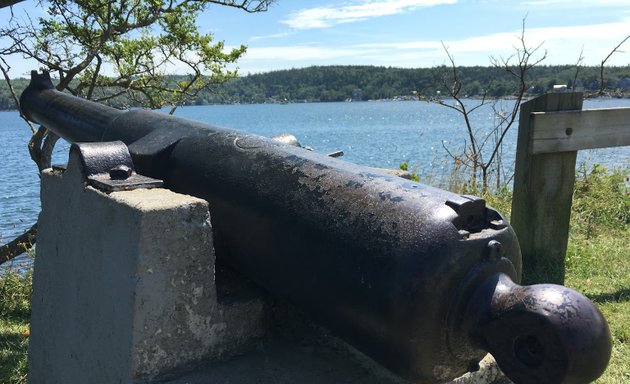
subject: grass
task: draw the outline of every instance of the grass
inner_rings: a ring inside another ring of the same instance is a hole
[[[607,320],[611,331],[613,342],[613,351],[607,372],[596,382],[603,384],[618,384],[630,382],[630,195],[624,179],[626,172],[613,172],[612,175],[604,173],[604,169],[596,166],[590,174],[583,171],[576,183],[569,242],[566,260],[566,277],[565,284],[581,292],[595,302]]]
[[[32,289],[32,282],[31,273],[21,273],[10,269],[0,275],[0,383],[13,384],[19,384],[26,383],[27,363],[27,355],[30,309],[30,300]]]
[[[565,285],[583,293],[596,304],[607,320],[611,331],[613,342],[612,358],[604,375],[597,380],[596,384],[613,384],[630,383],[630,194],[625,178],[629,171],[615,171],[611,173],[596,165],[590,172],[581,167],[576,183],[573,199],[570,233],[565,265]],[[511,194],[508,190],[483,196],[487,202],[508,217],[511,209]]]
[[[608,321],[613,339],[612,357],[608,369],[596,384],[618,384],[630,382],[630,196],[624,181],[625,172],[605,173],[603,168],[596,167],[590,172],[582,171],[576,182],[569,242],[566,260],[566,285],[580,291],[596,303]],[[26,383],[28,337],[26,335],[30,313],[31,275],[12,271],[0,276],[0,383],[13,384]],[[484,197],[490,204],[509,218],[511,204],[511,191],[504,190]]]

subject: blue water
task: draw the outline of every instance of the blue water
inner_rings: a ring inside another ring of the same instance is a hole
[[[455,153],[466,144],[463,119],[457,112],[445,107],[418,101],[380,102],[241,105],[226,105],[187,107],[177,110],[176,115],[217,125],[269,136],[287,132],[296,136],[301,143],[325,153],[342,149],[345,160],[371,166],[397,168],[401,162],[406,162],[419,173],[424,176],[445,174],[448,161],[444,145]],[[3,155],[0,164],[0,244],[7,242],[30,227],[36,220],[39,209],[39,180],[36,167],[30,159],[26,147],[31,132],[15,112],[0,112],[0,141]],[[602,164],[608,167],[621,166],[630,167],[630,147],[579,151],[578,163]],[[491,108],[483,108],[472,114],[473,125],[485,133],[495,125]],[[614,99],[610,100],[586,100],[584,108],[630,107],[630,100]],[[504,159],[508,165],[514,160],[516,128],[506,137]],[[63,142],[57,145],[53,163],[64,163],[67,158],[68,143]],[[513,102],[505,101],[498,107],[503,110],[509,110]]]

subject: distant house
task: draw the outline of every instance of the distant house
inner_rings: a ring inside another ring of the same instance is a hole
[[[352,92],[352,101],[361,101],[363,98],[363,94],[361,89],[354,89]]]
[[[553,85],[553,87],[552,91],[555,93],[563,93],[568,91],[568,88],[566,84],[559,84],[557,85]]]

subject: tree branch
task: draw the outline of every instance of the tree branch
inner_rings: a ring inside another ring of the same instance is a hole
[[[12,6],[20,2],[25,1],[23,0],[0,0],[0,8],[3,8]]]
[[[604,68],[606,63],[614,53],[618,52],[620,47],[629,39],[630,39],[630,35],[627,35],[621,42],[615,46],[611,52],[602,60],[600,67],[600,88],[598,94],[600,96],[604,94],[605,84],[604,72]]]
[[[5,79],[5,81],[8,86],[11,95],[17,107],[21,117],[26,123],[29,127],[32,134],[35,134],[35,129],[32,123],[26,118],[22,112],[20,105],[19,98],[16,93],[11,80],[8,73],[10,69],[10,67],[6,62],[3,57],[0,56],[0,69]]]
[[[0,246],[0,264],[4,263],[14,258],[23,253],[32,247],[36,240],[37,232],[37,222],[31,228],[24,233],[8,243]]]
[[[192,0],[195,1],[201,1],[207,3],[222,5],[239,9],[243,10],[249,13],[263,12],[267,11],[269,6],[274,0],[244,0],[240,1],[230,0]]]
[[[584,58],[583,54],[584,50],[584,46],[582,46],[582,47],[575,65],[576,70],[574,75],[573,82],[572,91],[575,92],[577,88],[577,83],[581,65],[582,65]]]

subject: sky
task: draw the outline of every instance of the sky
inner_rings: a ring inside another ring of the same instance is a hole
[[[248,46],[248,54],[238,63],[242,74],[315,65],[352,64],[403,67],[432,67],[449,63],[443,44],[449,51],[458,65],[490,65],[490,57],[507,58],[514,54],[525,21],[525,39],[528,47],[536,47],[542,44],[539,53],[548,52],[544,64],[576,64],[581,52],[586,65],[598,65],[618,43],[630,34],[630,0],[343,0],[339,1],[279,0],[264,14],[245,14],[233,9],[210,8],[201,21],[203,26],[230,45],[243,43]],[[618,65],[630,65],[630,53],[623,52],[612,56],[608,63]],[[624,48],[630,52],[630,40]]]
[[[575,64],[582,53],[584,65],[598,65],[630,32],[630,0],[340,0],[276,0],[266,12],[252,14],[228,7],[212,5],[200,17],[198,22],[202,32],[210,32],[229,47],[245,44],[248,48],[246,55],[237,64],[240,74],[244,74],[317,65],[368,65],[402,67],[433,67],[449,63],[446,47],[457,65],[490,65],[492,58],[507,59],[516,52],[524,22],[526,45],[531,48],[540,47],[535,58],[547,53],[543,65]],[[608,60],[609,65],[630,65],[630,40]],[[28,73],[28,63],[14,60],[15,74]],[[7,18],[8,10],[0,10],[0,20]],[[28,5],[20,5],[27,9],[34,6],[34,0],[27,0]]]

